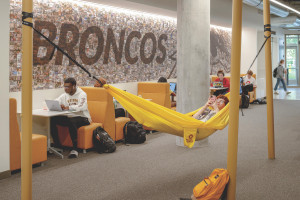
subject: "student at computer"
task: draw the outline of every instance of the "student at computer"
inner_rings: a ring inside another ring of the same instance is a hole
[[[51,118],[51,133],[55,146],[61,146],[58,135],[58,131],[56,125],[67,126],[69,129],[70,136],[73,144],[73,147],[69,155],[69,158],[78,158],[77,143],[77,129],[83,126],[89,125],[91,121],[91,116],[90,116],[87,104],[87,96],[85,92],[81,89],[76,86],[76,80],[73,78],[67,78],[64,82],[64,87],[65,93],[59,96],[56,100],[58,100],[63,110],[67,110],[72,111],[72,116],[56,116]]]
[[[230,81],[226,78],[224,77],[225,75],[223,71],[224,70],[219,70],[217,73],[218,78],[213,82],[220,82],[224,85],[222,86],[228,88],[226,89],[222,90],[218,90],[213,94],[217,96],[221,94],[225,94],[230,91]]]

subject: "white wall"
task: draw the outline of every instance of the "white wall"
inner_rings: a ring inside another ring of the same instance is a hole
[[[255,57],[257,53],[257,42],[256,44],[257,38],[257,30],[254,28],[243,28],[242,31],[242,39],[241,58],[241,64],[240,73],[243,74],[247,73],[247,72]],[[251,68],[251,70],[256,74],[257,72],[257,62],[256,60]]]
[[[0,118],[0,125],[1,129],[0,134],[0,173],[9,170],[10,166],[9,157],[9,101],[8,97],[9,93],[9,30],[9,1],[1,1],[0,6],[0,25],[1,29],[0,34],[0,42],[1,46],[0,51],[1,69],[0,78],[0,89],[1,93],[0,112],[1,113]]]

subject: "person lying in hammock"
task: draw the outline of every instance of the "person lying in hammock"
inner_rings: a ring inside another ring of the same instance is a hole
[[[223,95],[220,95],[217,97],[213,95],[211,95],[206,104],[195,114],[194,113],[193,118],[200,120],[204,122],[208,121],[208,120],[225,107],[229,101],[227,97]],[[211,107],[214,109],[209,109],[209,107]]]

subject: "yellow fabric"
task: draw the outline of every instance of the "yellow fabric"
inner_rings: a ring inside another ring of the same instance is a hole
[[[192,118],[192,115],[196,113],[199,109],[189,113],[185,114],[180,113],[137,96],[114,87],[110,85],[104,85],[104,87],[135,119],[140,123],[155,130],[168,133],[179,136],[184,137],[184,144],[190,148],[194,145],[195,140],[199,140],[203,139],[207,137],[216,131],[225,128],[228,123],[229,119],[229,104],[227,105],[219,112],[206,122],[203,122],[199,120]]]

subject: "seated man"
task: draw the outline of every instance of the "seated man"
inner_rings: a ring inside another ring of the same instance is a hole
[[[64,87],[65,93],[58,97],[56,100],[58,100],[63,110],[67,110],[74,111],[71,116],[56,116],[51,118],[51,134],[55,145],[60,147],[60,143],[58,135],[58,131],[56,125],[67,126],[69,129],[70,136],[73,144],[73,148],[69,155],[69,158],[78,158],[77,143],[77,129],[83,126],[89,125],[91,121],[91,116],[90,116],[87,104],[87,96],[85,92],[81,89],[76,86],[76,80],[73,78],[67,78],[64,82]]]
[[[172,91],[170,89],[171,103],[171,107],[176,107],[176,101],[174,100],[174,96],[176,96],[176,94]],[[167,79],[165,77],[161,77],[158,79],[158,83],[165,83],[163,82],[167,83]]]
[[[217,97],[213,95],[211,95],[206,104],[195,114],[194,113],[193,118],[200,120],[204,122],[208,121],[208,120],[225,107],[229,101],[227,97],[223,95],[220,95]],[[210,106],[211,108],[212,106],[213,110],[209,109]]]
[[[230,81],[226,78],[224,77],[225,75],[223,71],[224,70],[219,70],[217,73],[218,78],[214,81],[217,82],[222,82],[224,88],[225,87],[228,89],[220,90],[215,91],[214,95],[219,96],[217,95],[224,94],[225,94],[229,92],[230,90]]]
[[[243,77],[243,85],[244,87],[242,89],[244,94],[248,95],[248,92],[254,91],[252,90],[257,87],[256,85],[256,81],[254,77],[252,77],[253,73],[252,70],[249,70],[247,73],[247,75]]]

